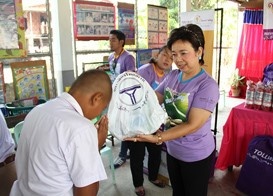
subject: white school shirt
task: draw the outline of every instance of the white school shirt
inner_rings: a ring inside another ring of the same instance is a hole
[[[1,111],[0,112],[0,162],[2,162],[9,156],[14,153],[15,144],[10,132],[8,128],[4,117]]]
[[[12,187],[11,196],[26,195],[26,196],[39,195],[73,195],[73,184],[77,187],[83,187],[96,182],[107,178],[102,160],[99,153],[97,130],[90,120],[84,117],[81,109],[79,105],[73,97],[67,93],[63,93],[61,96],[44,104],[35,107],[27,116],[24,123],[19,142],[16,157],[16,166],[18,179]]]

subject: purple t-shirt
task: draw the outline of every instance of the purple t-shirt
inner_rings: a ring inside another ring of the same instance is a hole
[[[165,74],[161,77],[159,77],[156,73],[154,69],[154,66],[152,64],[148,63],[142,66],[138,69],[137,73],[145,79],[150,85],[154,90],[162,81],[163,81],[167,74],[167,73]]]
[[[164,103],[166,111],[169,117],[173,119],[180,119],[186,122],[188,117],[188,113],[190,108],[199,108],[207,110],[213,112],[219,98],[219,90],[218,85],[214,79],[210,76],[202,69],[199,74],[192,78],[188,80],[182,81],[182,72],[178,69],[170,72],[164,81],[160,84],[156,90],[158,92],[164,96]],[[209,156],[213,152],[215,145],[211,129],[211,116],[205,123],[202,127],[195,132],[191,134],[172,140],[166,142],[168,153],[172,156],[178,159],[183,161],[190,162],[201,160]]]
[[[112,82],[112,84],[114,80],[115,80],[118,75],[126,71],[136,71],[136,66],[135,59],[127,50],[123,50],[125,51],[118,57],[116,64],[115,62],[114,53],[111,53],[108,59],[108,60],[110,67],[110,75],[109,73]]]

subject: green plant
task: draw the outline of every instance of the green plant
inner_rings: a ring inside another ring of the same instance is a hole
[[[232,74],[230,80],[230,82],[231,88],[235,88],[236,89],[240,86],[244,84],[243,82],[243,78],[244,80],[245,76],[240,76],[239,71],[239,70],[237,67]]]

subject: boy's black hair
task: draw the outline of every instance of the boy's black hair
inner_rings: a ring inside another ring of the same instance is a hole
[[[119,41],[124,40],[124,42],[123,47],[125,44],[126,36],[125,35],[122,31],[118,30],[112,30],[111,29],[110,34],[116,35],[116,37],[117,37]]]

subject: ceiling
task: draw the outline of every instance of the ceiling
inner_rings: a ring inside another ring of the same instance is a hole
[[[248,8],[258,8],[263,9],[264,0],[231,0],[229,1],[235,2],[239,4],[239,8],[241,9]]]

